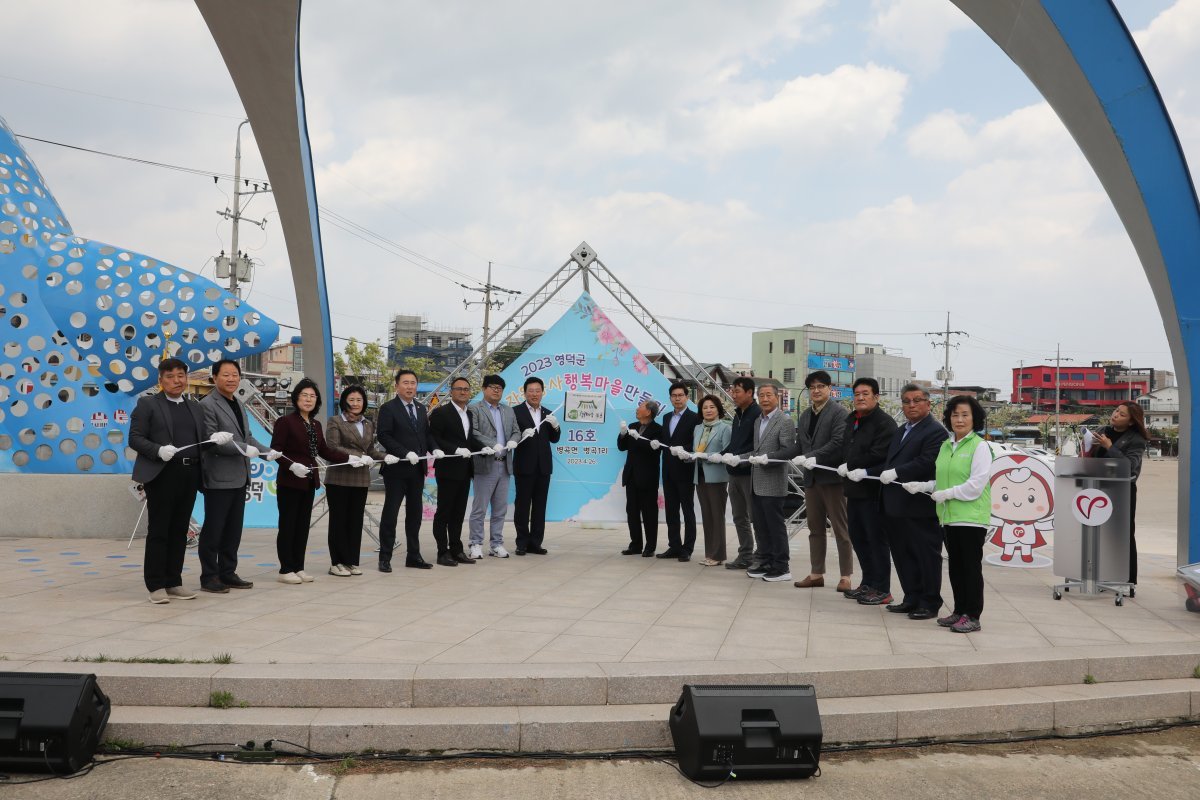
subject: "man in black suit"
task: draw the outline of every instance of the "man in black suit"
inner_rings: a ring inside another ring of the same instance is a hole
[[[659,473],[661,457],[651,443],[659,440],[662,428],[654,421],[659,409],[659,403],[653,400],[644,400],[636,409],[637,421],[631,424],[622,423],[617,442],[618,450],[626,452],[626,461],[622,471],[622,484],[626,489],[626,507],[630,544],[621,554],[652,557],[657,546]]]
[[[881,504],[893,560],[904,595],[901,603],[887,605],[888,612],[907,613],[910,619],[924,620],[936,617],[943,602],[940,593],[942,570],[942,534],[934,503],[928,495],[907,493],[900,485],[905,482],[934,480],[936,460],[942,443],[949,435],[945,428],[932,417],[928,392],[912,383],[902,387],[902,403],[906,424],[897,430],[879,475],[881,484]]]
[[[433,533],[437,549],[437,563],[443,566],[472,565],[476,562],[465,554],[461,537],[473,472],[469,446],[471,431],[470,416],[467,412],[471,391],[470,381],[459,376],[452,381],[450,389],[450,402],[439,405],[429,416],[429,426],[435,457],[440,452],[446,455],[455,454],[460,458],[438,458],[433,466],[439,495],[433,523]]]
[[[535,376],[526,379],[523,388],[525,402],[513,408],[517,423],[524,436],[525,431],[532,430],[534,435],[522,439],[513,456],[513,472],[515,479],[515,500],[514,523],[516,530],[516,555],[523,556],[526,552],[541,555],[549,552],[542,546],[545,529],[545,515],[553,465],[551,445],[559,442],[561,434],[559,420],[540,406],[544,392],[544,382]]]
[[[656,557],[661,558],[676,558],[684,563],[690,560],[696,537],[696,523],[694,501],[695,468],[693,464],[671,455],[664,456],[662,481],[668,533],[668,548]],[[669,396],[674,410],[662,416],[661,444],[668,448],[680,447],[683,451],[692,452],[694,444],[694,430],[700,421],[699,415],[688,408],[688,392],[685,384],[678,382],[671,384]],[[685,537],[680,538],[680,515],[682,511]]]
[[[391,559],[396,537],[397,518],[401,504],[405,504],[406,568],[429,569],[433,566],[421,558],[419,540],[423,508],[423,492],[426,470],[425,457],[432,448],[426,409],[416,400],[417,378],[413,370],[401,369],[396,373],[395,382],[396,397],[383,404],[379,411],[377,431],[378,442],[388,453],[401,459],[400,463],[383,466],[380,471],[385,483],[385,501],[379,528],[380,536],[379,572],[391,572]]]
[[[144,486],[148,515],[144,562],[144,579],[152,604],[165,604],[171,601],[193,599],[197,595],[183,588],[181,574],[185,557],[187,533],[196,496],[202,482],[201,449],[205,441],[203,413],[198,403],[185,397],[188,372],[186,364],[177,358],[165,358],[159,364],[160,394],[140,397],[130,418],[129,445],[137,454],[131,478]]]

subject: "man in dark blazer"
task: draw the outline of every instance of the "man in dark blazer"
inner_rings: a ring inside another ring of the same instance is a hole
[[[426,456],[432,449],[426,408],[415,400],[418,379],[412,370],[400,369],[395,376],[395,397],[382,405],[378,413],[377,439],[386,452],[401,459],[400,463],[382,466],[380,472],[385,484],[385,500],[379,527],[380,539],[379,572],[391,572],[391,560],[395,543],[397,519],[401,505],[405,503],[406,567],[424,569],[433,567],[420,556],[419,536],[423,514],[423,491],[426,473]]]
[[[935,504],[928,495],[907,493],[900,485],[905,482],[934,480],[936,459],[942,443],[950,434],[930,413],[931,407],[927,391],[912,383],[902,387],[902,403],[906,424],[894,434],[885,464],[878,472],[881,484],[881,504],[893,559],[904,596],[901,603],[888,605],[888,611],[907,614],[910,619],[924,620],[936,617],[942,603],[940,592],[942,576],[942,532],[936,515]]]
[[[668,548],[656,557],[661,558],[676,558],[682,562],[690,561],[696,538],[696,521],[694,501],[695,464],[667,454],[663,458],[662,480],[668,535]],[[679,447],[691,453],[694,446],[694,430],[700,421],[700,416],[688,408],[688,391],[685,384],[678,382],[671,384],[669,395],[673,410],[662,417],[660,440],[664,448]],[[682,541],[680,535],[680,516],[682,512],[684,532]]]
[[[465,554],[461,535],[465,517],[473,472],[469,446],[472,431],[470,417],[467,410],[471,393],[471,384],[466,378],[458,377],[452,381],[450,389],[450,402],[440,404],[429,416],[429,426],[436,455],[439,450],[445,455],[457,455],[457,458],[439,458],[434,465],[438,493],[437,506],[433,522],[433,533],[437,548],[437,563],[443,566],[472,565],[476,562]]]
[[[226,359],[217,362],[212,368],[213,390],[200,401],[204,416],[206,437],[211,437],[214,443],[206,452],[203,465],[204,491],[204,521],[199,537],[198,554],[201,565],[201,591],[226,594],[231,589],[250,589],[254,584],[237,576],[238,552],[242,536],[247,487],[250,482],[250,459],[256,457],[274,460],[278,454],[252,436],[246,412],[237,396],[241,381],[240,367],[236,361]]]
[[[660,404],[653,400],[645,400],[636,408],[637,421],[627,425],[623,423],[617,441],[618,450],[627,453],[621,481],[626,490],[626,508],[630,539],[630,545],[620,553],[624,555],[654,556],[657,543],[658,517],[658,492],[661,455],[650,443],[658,441],[662,430],[655,420]]]
[[[201,449],[205,441],[203,414],[198,403],[184,397],[188,373],[186,364],[177,358],[165,358],[159,364],[160,393],[141,397],[131,415],[128,444],[137,454],[131,478],[143,486],[147,504],[148,520],[144,559],[144,580],[153,604],[165,604],[171,601],[193,599],[195,594],[183,588],[181,575],[185,556],[187,533],[196,496],[202,482]]]
[[[558,443],[561,435],[560,424],[556,417],[541,407],[541,401],[544,394],[544,382],[535,375],[526,379],[523,388],[525,401],[513,408],[518,427],[523,433],[531,429],[534,435],[522,439],[513,455],[513,469],[515,484],[514,526],[516,530],[516,555],[522,556],[528,553],[543,555],[549,552],[542,546],[545,530],[545,515],[553,465],[552,444]]]

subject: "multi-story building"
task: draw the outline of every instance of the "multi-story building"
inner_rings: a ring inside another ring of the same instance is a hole
[[[882,345],[857,342],[856,347],[854,377],[871,377],[879,382],[881,396],[900,399],[902,387],[912,379],[913,375],[910,358],[904,356],[901,349]]]
[[[1055,365],[1036,365],[1013,368],[1012,402],[1031,405],[1035,409],[1054,409],[1056,401],[1056,384],[1061,392],[1060,407],[1110,407],[1150,392],[1151,371],[1127,368],[1119,362],[1095,362],[1089,367],[1067,365],[1057,368],[1057,383]]]
[[[1168,386],[1136,398],[1136,402],[1144,409],[1147,427],[1160,428],[1179,427],[1180,421],[1179,387],[1175,386]]]
[[[799,327],[775,329],[752,334],[752,369],[756,378],[767,378],[777,380],[788,390],[790,397],[800,398],[804,393],[803,380],[809,372],[820,369],[828,371],[833,381],[831,396],[838,399],[852,397],[851,389],[855,376],[855,331],[807,324]]]
[[[395,364],[409,357],[429,359],[435,368],[448,372],[468,357],[473,349],[470,339],[471,331],[465,328],[429,328],[427,319],[422,315],[395,314],[389,326],[388,361]]]

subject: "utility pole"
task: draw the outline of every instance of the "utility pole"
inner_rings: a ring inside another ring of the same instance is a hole
[[[229,291],[240,298],[239,281],[245,282],[251,280],[252,268],[248,257],[238,249],[239,224],[242,220],[261,228],[265,228],[266,220],[251,220],[243,218],[241,201],[243,196],[250,197],[257,194],[271,192],[269,185],[264,183],[260,189],[258,183],[253,184],[253,189],[243,190],[243,180],[241,176],[241,147],[240,143],[242,127],[250,122],[246,119],[238,125],[235,151],[234,174],[232,207],[217,212],[218,216],[232,220],[230,256],[226,257],[224,250],[216,259],[216,278],[229,278]],[[247,179],[246,187],[251,186]]]
[[[942,342],[932,341],[933,347],[943,347],[945,351],[944,366],[937,377],[941,379],[943,384],[943,404],[947,403],[949,398],[949,383],[952,378],[950,367],[950,347],[958,348],[958,343],[951,343],[950,336],[970,336],[966,331],[950,330],[950,312],[948,311],[946,317],[946,330],[936,332],[927,332],[923,335],[938,337],[942,337]]]
[[[1023,359],[1019,363],[1018,380],[1017,385],[1018,389],[1017,394],[1017,404],[1021,405],[1023,401]]]
[[[1064,359],[1061,355],[1061,342],[1056,345],[1055,392],[1055,450],[1056,454],[1061,454],[1060,412],[1061,400],[1061,363]],[[1073,361],[1069,357],[1064,360]]]
[[[490,312],[493,307],[498,309],[503,306],[503,301],[492,297],[493,293],[503,293],[511,295],[517,295],[521,292],[494,285],[492,281],[492,270],[493,264],[489,261],[488,265],[487,280],[483,287],[473,287],[463,284],[459,284],[463,289],[483,293],[484,299],[480,301],[470,301],[464,300],[464,308],[468,308],[472,305],[483,305],[484,309],[482,348],[480,352],[480,371],[481,377],[486,371],[488,354],[487,349],[490,333]]]

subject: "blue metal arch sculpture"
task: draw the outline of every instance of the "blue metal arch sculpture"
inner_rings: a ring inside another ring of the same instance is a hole
[[[157,366],[164,355],[183,358],[192,368],[265,350],[274,342],[279,327],[236,297],[209,280],[138,253],[76,236],[35,165],[0,119],[0,328],[5,332],[0,360],[0,471],[31,474],[128,473],[133,466],[125,448],[129,414],[138,394],[157,383]]]

